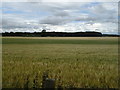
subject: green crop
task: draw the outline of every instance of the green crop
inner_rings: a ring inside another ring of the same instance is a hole
[[[73,37],[75,39],[64,38],[66,37],[55,39],[47,37],[46,38],[48,39],[34,38],[36,39],[28,38],[17,38],[3,37],[3,47],[2,56],[3,54],[2,62],[2,66],[3,88],[35,88],[41,88],[42,86],[42,79],[43,73],[47,72],[48,73],[48,77],[56,80],[56,88],[59,87],[67,88],[71,87],[78,88],[118,88],[118,51],[117,38],[113,38],[101,37],[99,39],[95,37],[90,39],[75,38]]]

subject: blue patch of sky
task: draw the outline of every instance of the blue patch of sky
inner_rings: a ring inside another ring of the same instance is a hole
[[[12,8],[7,6],[3,6],[2,9],[3,12],[1,13],[6,14],[21,14],[25,12],[21,11],[15,10]]]
[[[8,10],[10,11],[6,10],[8,11],[4,10],[3,9],[3,14],[21,14],[25,12],[20,11],[16,11]]]
[[[118,16],[119,21],[120,20],[120,16]]]
[[[93,7],[91,6],[95,6],[101,4],[100,2],[90,2],[92,3],[87,3],[84,5],[80,7],[82,8],[84,9],[82,9],[78,12],[75,13],[82,14],[87,14],[91,16],[95,16],[96,15],[91,12],[91,10],[90,12],[88,8]]]
[[[5,5],[2,9],[3,12],[1,13],[6,14],[20,14],[30,16],[37,17],[35,18],[40,17],[51,15],[51,13],[43,11],[38,11],[40,10],[36,11],[38,10],[28,12],[20,10],[14,10],[13,8],[6,6]]]
[[[49,13],[45,12],[29,12],[20,11],[8,10],[3,10],[3,14],[26,14],[30,15],[30,13],[33,15],[38,16],[44,16],[51,15]]]
[[[101,2],[89,2],[91,3],[87,3],[81,7],[85,8],[95,6],[101,4]]]
[[[90,12],[86,10],[80,10],[80,13],[87,14],[91,13]]]
[[[11,8],[7,7],[4,7],[2,12],[3,14],[7,14],[16,15],[14,14],[18,15],[22,15],[19,17],[23,18],[28,19],[39,19],[52,14],[48,13],[50,12],[39,11],[27,12],[19,10],[15,10]]]
[[[81,11],[77,13],[80,14],[86,14],[92,17],[97,16],[95,14],[88,10],[83,10],[85,9],[81,10],[79,10]]]

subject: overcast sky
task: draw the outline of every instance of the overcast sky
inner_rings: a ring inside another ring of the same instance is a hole
[[[49,32],[53,31],[64,32],[71,32],[98,31],[104,33],[108,33],[117,34],[118,32],[118,3],[116,2],[73,2],[30,2],[3,2],[2,5],[2,24],[3,32],[9,31],[16,32],[37,32],[42,30],[45,29]]]

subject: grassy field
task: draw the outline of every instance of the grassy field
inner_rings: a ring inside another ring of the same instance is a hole
[[[3,58],[2,62],[3,66],[2,70],[3,80],[3,88],[16,88],[14,87],[21,88],[26,87],[26,85],[30,88],[37,87],[35,88],[40,88],[42,85],[42,77],[44,72],[48,73],[49,78],[54,78],[56,81],[56,87],[62,86],[63,87],[89,88],[117,88],[118,86],[118,47],[117,37],[74,37],[43,37],[4,37],[2,38],[3,42],[2,41],[3,48],[2,52]]]

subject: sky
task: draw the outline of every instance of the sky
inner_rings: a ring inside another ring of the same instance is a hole
[[[54,32],[52,31],[59,32],[79,32],[92,31],[101,32],[105,34],[118,34],[118,3],[116,2],[98,2],[94,1],[92,2],[2,2],[2,7],[0,7],[1,10],[2,8],[2,13],[1,11],[2,17],[2,25],[0,25],[0,28],[2,28],[2,32],[40,32],[44,29],[46,29],[47,32]]]

